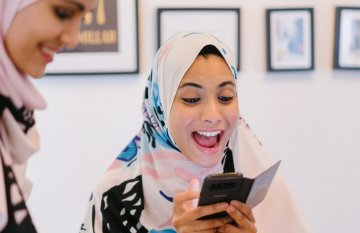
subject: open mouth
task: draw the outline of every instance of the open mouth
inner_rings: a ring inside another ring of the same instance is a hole
[[[49,56],[53,57],[55,55],[56,51],[55,50],[51,50],[50,48],[44,46],[43,48],[42,46],[42,52],[48,55]]]
[[[219,130],[215,131],[206,131],[208,132],[200,131],[196,131],[192,133],[192,136],[195,142],[199,145],[206,148],[214,148],[218,146],[224,132],[223,130]]]
[[[47,63],[48,62],[49,62],[53,61],[54,56],[59,50],[60,49],[55,49],[44,46],[41,46],[40,49],[43,56]]]

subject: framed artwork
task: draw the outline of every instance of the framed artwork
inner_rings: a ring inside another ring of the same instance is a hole
[[[168,39],[172,36],[181,31],[188,30],[210,33],[227,45],[232,52],[238,69],[240,69],[240,8],[159,8],[157,14],[158,31],[157,42],[157,49]]]
[[[267,56],[267,71],[289,71],[314,70],[314,40],[313,17],[313,8],[290,8],[288,9],[267,9],[266,12]]]
[[[79,45],[75,48],[71,50],[65,49],[54,57],[54,61],[47,66],[46,74],[83,74],[132,73],[138,73],[139,65],[139,50],[138,27],[138,0],[99,0],[96,9],[85,16],[81,30],[79,40]]]
[[[360,7],[336,7],[336,14],[335,35],[334,68],[337,69],[360,69]]]

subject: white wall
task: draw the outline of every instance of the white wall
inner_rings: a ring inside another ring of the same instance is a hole
[[[42,136],[42,150],[30,161],[28,173],[35,185],[29,203],[33,218],[40,232],[49,233],[77,232],[83,217],[89,195],[97,180],[111,162],[140,128],[141,118],[141,101],[146,78],[156,47],[156,7],[197,6],[203,7],[224,6],[241,8],[241,63],[239,95],[242,112],[271,155],[275,158],[283,160],[281,168],[305,217],[315,232],[337,233],[342,232],[358,232],[358,218],[360,214],[360,174],[358,170],[360,163],[360,91],[360,72],[352,71],[332,71],[334,20],[334,8],[338,5],[360,5],[359,0],[292,0],[260,0],[256,1],[236,0],[203,1],[199,0],[140,0],[140,27],[141,71],[140,75],[76,77],[46,77],[35,83],[49,102],[48,110],[37,113],[39,130]],[[311,72],[279,73],[268,74],[265,69],[265,8],[296,6],[314,7],[315,19],[315,55],[316,69]]]

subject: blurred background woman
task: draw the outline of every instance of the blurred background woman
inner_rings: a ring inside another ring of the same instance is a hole
[[[26,206],[25,202],[31,190],[31,183],[25,178],[25,172],[27,161],[31,155],[39,149],[39,136],[35,126],[34,110],[46,108],[46,103],[41,95],[32,84],[29,76],[36,78],[43,76],[47,64],[53,61],[54,55],[63,48],[74,48],[78,43],[81,23],[85,13],[95,7],[96,0],[0,0],[0,34],[1,38],[0,47],[0,232],[24,232],[31,233],[36,231]]]

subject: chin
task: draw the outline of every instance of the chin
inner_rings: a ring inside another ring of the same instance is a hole
[[[214,162],[216,163],[204,164],[197,164],[200,166],[204,168],[211,168],[216,166],[216,164],[217,166],[219,162]]]
[[[221,162],[222,156],[217,155],[217,156],[212,159],[205,159],[193,161],[196,164],[201,167],[206,168],[211,168],[217,165]],[[202,158],[202,156],[201,156],[197,158]]]
[[[45,70],[40,70],[42,71],[37,71],[27,73],[32,77],[32,78],[37,79],[41,78],[44,74],[45,72]]]

